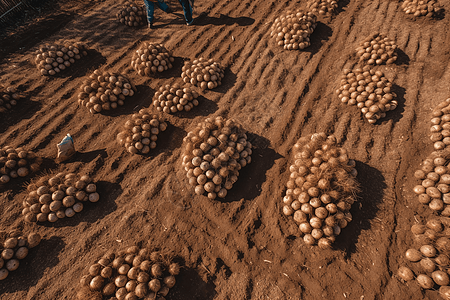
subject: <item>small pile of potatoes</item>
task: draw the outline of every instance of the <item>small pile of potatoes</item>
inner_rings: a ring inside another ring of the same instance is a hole
[[[134,95],[137,90],[133,83],[123,75],[115,73],[103,72],[96,70],[82,84],[80,93],[78,95],[78,103],[82,106],[86,106],[92,114],[111,110],[123,105],[126,98]]]
[[[40,71],[42,75],[50,75],[52,76],[68,68],[72,65],[78,60],[87,55],[87,47],[80,43],[69,43],[67,42],[62,45],[61,44],[49,45],[48,44],[42,45],[39,48],[35,53],[36,54],[35,63],[37,67]]]
[[[11,178],[26,177],[32,172],[36,172],[40,170],[40,165],[42,162],[42,158],[36,156],[32,151],[28,151],[21,147],[18,148],[14,148],[10,146],[6,146],[0,149],[0,184],[5,184],[10,182]]]
[[[308,10],[312,12],[313,13],[317,13],[320,15],[324,15],[328,16],[332,15],[339,5],[337,4],[338,0],[308,0],[307,5]]]
[[[406,14],[410,14],[414,16],[414,17],[425,16],[432,17],[439,13],[443,10],[441,6],[438,4],[436,0],[404,0],[401,7]]]
[[[431,122],[432,126],[430,128],[431,134],[430,138],[434,145],[434,150],[443,150],[450,145],[450,97],[444,101],[438,104],[432,113],[433,119],[432,117]]]
[[[9,86],[5,88],[1,86],[0,87],[0,113],[3,113],[12,108],[12,106],[13,106],[17,105],[17,101],[20,99],[20,95],[19,95],[14,87],[10,86]]]
[[[132,58],[131,63],[132,68],[137,71],[140,76],[149,76],[152,74],[160,73],[169,69],[173,68],[174,59],[171,52],[166,49],[162,44],[155,43],[151,43],[143,42],[139,47],[133,54]]]
[[[415,178],[422,181],[420,185],[416,185],[413,189],[414,193],[418,195],[419,202],[426,205],[435,212],[440,214],[445,217],[450,217],[450,171],[448,165],[450,156],[450,152],[448,149],[444,151],[435,151],[426,159],[421,163],[421,168],[414,173]]]
[[[283,46],[285,50],[291,50],[304,49],[310,46],[310,37],[317,25],[317,18],[315,14],[311,12],[304,12],[301,10],[297,10],[296,12],[288,11],[283,15],[275,20],[271,28],[271,37],[275,38],[276,41],[279,46]]]
[[[324,133],[316,133],[299,139],[293,149],[295,161],[290,167],[290,178],[287,184],[286,194],[283,200],[283,213],[287,216],[291,216],[299,227],[299,232],[307,246],[316,244],[323,249],[330,248],[336,238],[352,219],[350,208],[356,200],[356,195],[359,190],[359,185],[356,180],[357,172],[355,168],[355,161],[348,158],[346,150],[338,147],[334,136],[328,136]]]
[[[188,133],[184,140],[185,144],[182,165],[187,173],[189,184],[195,187],[195,194],[200,195],[207,193],[209,199],[221,198],[225,198],[228,190],[232,188],[234,183],[238,180],[239,170],[251,162],[252,144],[247,140],[247,136],[241,126],[231,119],[227,120],[219,116],[215,118],[210,117],[200,124],[192,131]]]
[[[81,285],[87,292],[80,291],[78,295],[78,300],[83,300],[88,299],[87,295],[91,295],[91,299],[101,299],[106,298],[110,299],[123,300],[151,299],[164,300],[166,296],[176,283],[175,276],[179,274],[180,270],[180,266],[169,258],[163,256],[160,252],[156,251],[151,252],[148,248],[140,248],[136,246],[132,246],[117,254],[111,253],[107,253],[96,263],[89,267],[89,274],[83,276],[80,281]]]
[[[224,76],[224,68],[218,63],[213,61],[213,59],[205,60],[204,58],[200,58],[193,61],[186,61],[182,68],[182,72],[181,77],[185,83],[189,83],[195,86],[199,87],[203,90],[208,89],[213,89],[222,84],[222,80]]]
[[[393,110],[397,107],[398,103],[396,99],[396,94],[391,90],[392,84],[384,75],[382,71],[376,71],[369,66],[364,66],[363,69],[357,68],[353,70],[345,69],[343,74],[341,77],[340,88],[336,90],[336,93],[341,102],[350,105],[356,105],[361,111],[370,124],[374,124],[377,120],[386,116],[386,112]]]
[[[73,217],[76,213],[80,213],[83,209],[83,202],[97,202],[99,198],[96,185],[87,175],[79,176],[73,173],[59,173],[54,176],[46,176],[42,177],[35,183],[31,183],[27,189],[29,193],[23,203],[23,209],[22,213],[27,222],[55,222],[59,219],[67,217]]]
[[[136,27],[145,25],[147,23],[145,6],[141,5],[139,5],[136,3],[132,1],[126,1],[123,8],[117,15],[117,17],[121,23],[127,25],[131,27]]]
[[[449,299],[450,295],[450,280],[449,276],[450,272],[450,260],[449,256],[450,252],[450,222],[448,218],[431,218],[424,224],[416,224],[411,227],[411,231],[414,236],[414,246],[405,252],[405,257],[409,262],[408,266],[400,266],[397,272],[397,276],[405,282],[415,279],[422,289],[435,289],[435,285],[440,286],[439,293],[445,300]]]
[[[390,39],[384,35],[379,33],[373,33],[360,43],[359,47],[356,48],[356,52],[359,57],[359,60],[369,65],[373,65],[390,64],[394,63],[397,59],[397,55],[396,50],[398,48],[394,41]]]
[[[26,236],[12,237],[7,239],[2,243],[0,245],[0,251],[1,255],[0,260],[0,281],[5,280],[11,271],[15,271],[19,266],[19,261],[25,258],[28,254],[30,249],[35,247],[39,244],[41,240],[41,235],[34,233],[30,233],[27,238]]]
[[[195,106],[198,106],[199,103],[197,99],[199,95],[196,91],[193,90],[189,87],[184,87],[184,88],[177,84],[172,85],[174,86],[167,85],[160,87],[159,91],[156,92],[153,98],[153,104],[158,111],[162,111],[166,113],[173,113],[184,110],[188,112]]]
[[[125,122],[124,129],[117,136],[117,140],[119,144],[125,147],[129,153],[136,154],[148,154],[150,150],[156,148],[156,143],[159,133],[166,130],[167,126],[167,123],[163,121],[156,115],[152,115],[149,109],[142,109],[137,113],[133,114],[129,120]]]

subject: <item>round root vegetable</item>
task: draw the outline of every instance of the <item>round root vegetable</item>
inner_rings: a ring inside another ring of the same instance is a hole
[[[252,144],[247,140],[247,136],[241,126],[231,119],[227,120],[221,117],[208,118],[197,126],[194,130],[188,133],[184,140],[185,144],[182,165],[187,173],[189,184],[193,186],[196,194],[200,195],[207,193],[209,199],[221,198],[225,198],[227,193],[238,179],[240,169],[244,167],[251,162]]]
[[[392,83],[385,77],[383,72],[379,71],[376,71],[367,65],[363,67],[363,69],[358,68],[353,70],[345,69],[343,74],[341,77],[340,87],[335,91],[340,101],[349,105],[356,105],[361,111],[370,124],[374,124],[377,120],[386,116],[386,112],[393,110],[399,105],[396,99],[397,95],[392,90]]]
[[[222,84],[222,80],[224,76],[224,68],[220,64],[216,62],[212,59],[207,60],[203,58],[200,58],[193,61],[186,61],[182,68],[182,72],[181,76],[184,82],[188,84],[189,83],[195,86],[199,87],[203,90],[209,89],[213,89]]]
[[[310,37],[317,25],[317,16],[312,12],[303,12],[301,9],[296,11],[288,11],[276,19],[271,27],[271,35],[279,46],[283,46],[285,50],[302,50],[310,46]]]
[[[361,42],[359,46],[356,49],[357,56],[359,56],[359,60],[369,65],[392,64],[397,60],[397,56],[396,52],[397,46],[394,41],[391,40],[384,35],[379,33],[374,33]]]
[[[93,114],[118,108],[119,106],[123,106],[127,98],[133,96],[137,91],[137,90],[133,83],[126,77],[120,74],[107,72],[100,72],[99,70],[95,70],[86,80],[84,80],[78,95],[78,101],[79,105],[84,106]]]
[[[450,172],[447,165],[450,157],[450,149],[445,148],[444,150],[434,152],[422,162],[420,169],[413,174],[422,183],[417,185],[413,189],[414,193],[418,195],[418,199],[422,204],[427,205],[430,209],[444,217],[450,217]],[[432,221],[438,223],[432,224],[427,224],[428,228],[433,229],[438,232],[442,230],[442,225],[437,221]]]
[[[34,53],[36,54],[35,63],[37,67],[42,75],[48,75],[52,76],[57,74],[74,64],[78,60],[87,55],[87,47],[83,44],[79,43],[75,43],[67,42],[62,40],[53,45],[46,44],[44,45],[40,45],[38,50]]]
[[[298,224],[300,233],[303,237],[304,242],[309,245],[317,245],[324,249],[330,248],[336,237],[347,225],[353,218],[349,211],[352,205],[356,200],[356,195],[359,191],[359,185],[355,178],[357,174],[354,161],[348,158],[347,152],[343,149],[338,147],[334,136],[328,136],[323,133],[317,133],[299,139],[293,148],[294,162],[289,168],[291,177],[287,183],[287,189],[283,201],[283,213],[287,216],[293,215],[293,220]]]
[[[0,114],[6,112],[6,111],[11,109],[13,106],[17,105],[17,101],[21,99],[22,97],[16,90],[13,86],[9,86],[5,88],[3,85],[0,85]]]
[[[438,104],[432,112],[432,115],[430,131],[431,135],[430,136],[431,141],[434,143],[434,149],[438,151],[446,149],[449,144],[450,146],[450,97],[444,101]],[[441,171],[445,174],[446,166],[442,165]]]
[[[443,10],[443,8],[434,0],[420,0],[422,1],[414,0],[404,0],[401,7],[406,14],[411,15],[415,17],[425,16],[429,17],[433,17],[440,14]]]
[[[55,222],[66,217],[72,217],[77,213],[81,212],[84,207],[83,202],[89,201],[96,202],[101,198],[96,191],[96,186],[87,175],[79,176],[72,173],[59,173],[53,176],[47,175],[42,177],[35,182],[32,182],[28,187],[29,194],[23,203],[24,208],[22,212],[27,222]]]
[[[401,266],[398,270],[397,275],[404,281],[409,281],[414,279],[414,274],[409,267]]]
[[[123,8],[118,14],[117,12],[117,17],[120,23],[124,24],[130,27],[136,27],[145,25],[147,22],[146,15],[145,6],[136,4],[135,2],[131,1],[126,1],[124,4]]]
[[[152,43],[143,42],[139,47],[133,54],[132,58],[131,63],[132,68],[141,76],[148,76],[166,71],[167,70],[173,68],[174,59],[170,51],[167,50],[162,44]]]
[[[153,98],[153,104],[158,111],[162,111],[166,113],[174,113],[180,111],[190,111],[194,106],[198,106],[199,103],[197,99],[199,95],[197,92],[188,87],[184,87],[184,88],[177,84],[172,85],[174,86],[166,85],[161,87],[155,94]]]
[[[133,154],[148,154],[150,150],[156,148],[156,143],[159,133],[166,130],[167,126],[167,123],[163,121],[156,115],[152,115],[149,109],[142,109],[137,113],[133,114],[129,120],[124,125],[124,130],[117,135],[117,140],[121,146],[125,146],[127,151]]]
[[[9,146],[4,147],[0,148],[0,185],[9,183],[13,179],[20,177],[27,177],[30,173],[34,173],[38,171],[42,162],[42,158],[36,156],[32,151],[28,151],[21,147],[17,148],[13,148]]]
[[[90,298],[95,292],[108,298],[113,295],[118,299],[162,299],[155,296],[158,295],[163,297],[167,295],[176,282],[175,275],[179,273],[180,268],[178,264],[172,262],[171,258],[162,255],[158,252],[152,252],[145,248],[140,248],[136,246],[131,246],[116,254],[109,252],[88,268],[89,275],[82,275],[80,282],[82,287],[86,291],[77,296],[79,300],[84,299],[88,294]],[[132,263],[133,267],[124,262]]]
[[[313,13],[317,13],[320,15],[330,16],[334,13],[338,6],[337,4],[338,0],[308,0],[307,5],[308,10],[312,12]]]
[[[7,278],[10,272],[17,270],[20,264],[20,260],[26,258],[30,249],[36,246],[40,243],[41,239],[40,235],[35,233],[31,233],[28,237],[22,236],[8,238],[4,241],[0,242],[1,247],[0,248],[0,280],[3,280]],[[16,232],[11,234],[16,235]]]

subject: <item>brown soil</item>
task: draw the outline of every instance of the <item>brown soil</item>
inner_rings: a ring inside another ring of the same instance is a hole
[[[428,137],[432,107],[449,97],[450,21],[448,14],[440,19],[412,19],[402,12],[398,0],[343,0],[336,18],[321,20],[312,36],[312,46],[304,51],[284,51],[269,38],[270,23],[286,10],[306,6],[305,1],[276,1],[232,0],[196,1],[196,25],[186,27],[178,0],[167,1],[176,10],[172,15],[156,10],[156,30],[128,28],[114,18],[121,5],[116,1],[70,1],[63,3],[2,38],[0,80],[17,86],[30,96],[12,112],[0,118],[0,145],[23,145],[48,158],[56,158],[56,144],[68,133],[73,135],[78,152],[70,161],[61,164],[45,163],[53,171],[77,171],[89,173],[98,182],[101,200],[73,218],[45,225],[23,223],[21,203],[26,194],[21,181],[0,192],[1,236],[12,230],[36,231],[43,235],[43,241],[0,286],[0,299],[75,299],[80,276],[108,249],[118,250],[136,243],[162,249],[177,256],[185,266],[167,299],[440,299],[437,291],[421,291],[416,282],[401,283],[395,275],[399,265],[406,263],[403,255],[411,243],[410,226],[419,218],[432,214],[413,197],[412,188],[416,183],[412,175],[417,166],[433,149]],[[299,137],[319,131],[334,134],[356,162],[362,189],[359,202],[351,209],[354,219],[338,238],[332,251],[305,246],[298,238],[295,224],[281,213],[281,200],[289,174],[288,164],[292,161],[291,149]],[[251,164],[243,169],[239,180],[224,201],[214,201],[194,194],[181,167],[182,139],[202,119],[213,114],[236,118],[250,133],[250,138],[255,147]],[[215,59],[227,67],[223,85],[213,91],[206,91],[199,107],[190,112],[167,117],[170,125],[159,141],[156,151],[149,157],[131,155],[116,143],[115,136],[132,112],[150,105],[153,92],[163,84],[179,82],[183,60],[201,56]],[[334,93],[342,70],[355,64],[354,50],[359,42],[374,31],[384,32],[396,42],[402,51],[397,64],[380,67],[396,85],[400,106],[379,123],[370,126],[357,108],[342,104]],[[77,104],[77,91],[84,77],[98,67],[127,74],[137,84],[138,92],[119,112],[93,115]],[[42,77],[34,66],[34,51],[42,41],[50,43],[61,38],[84,42],[94,49],[85,60],[57,77]],[[141,78],[130,67],[131,55],[141,41],[163,42],[176,56],[175,68],[159,78]],[[450,3],[441,1],[448,12]]]

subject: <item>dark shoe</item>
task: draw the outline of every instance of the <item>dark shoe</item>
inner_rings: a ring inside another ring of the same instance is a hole
[[[154,23],[149,23],[148,26],[149,29],[154,29],[155,28],[153,24]]]
[[[193,24],[194,22],[194,18],[191,18],[193,19],[189,22],[186,22],[187,26],[189,26]]]

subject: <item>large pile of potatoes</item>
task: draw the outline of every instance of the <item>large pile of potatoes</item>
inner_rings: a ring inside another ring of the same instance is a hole
[[[450,97],[444,101],[438,104],[432,113],[433,119],[432,117],[431,122],[432,126],[430,128],[431,134],[430,138],[434,145],[434,150],[443,150],[450,145]]]
[[[377,120],[386,116],[386,112],[393,110],[397,107],[398,103],[396,99],[396,94],[391,90],[392,84],[384,75],[380,70],[376,71],[369,66],[366,66],[362,69],[358,68],[353,70],[345,69],[341,79],[340,88],[335,91],[341,101],[341,102],[350,105],[355,105],[360,109],[369,123],[374,124]]]
[[[450,261],[449,257],[450,251],[450,219],[446,218],[431,218],[424,224],[416,224],[411,227],[411,231],[414,236],[414,242],[413,247],[409,249],[405,252],[405,256],[408,262],[407,266],[400,266],[396,275],[404,281],[412,281],[414,278],[422,289],[435,289],[439,288],[439,292],[443,299],[450,299],[450,284],[449,273]]]
[[[96,263],[89,267],[88,274],[83,276],[80,281],[82,288],[78,294],[78,300],[95,299],[106,299],[126,300],[149,299],[164,300],[164,298],[174,286],[176,282],[175,276],[179,274],[180,270],[180,266],[169,258],[163,256],[160,252],[156,251],[151,252],[148,248],[141,248],[135,246],[131,246],[115,255],[114,253],[107,253]]]
[[[322,248],[329,248],[343,229],[353,218],[349,211],[352,205],[356,200],[356,195],[359,190],[359,185],[356,179],[357,172],[355,168],[355,160],[349,159],[346,151],[336,145],[336,140],[334,136],[328,136],[324,133],[317,133],[299,139],[293,149],[295,161],[290,167],[290,178],[287,184],[286,194],[283,200],[283,213],[287,216],[292,216],[293,220],[298,224],[300,233],[303,237],[304,242],[308,245],[316,244]]]
[[[123,8],[117,15],[117,17],[121,23],[127,25],[131,27],[136,27],[145,25],[147,23],[145,6],[143,5],[139,5],[133,1],[126,1]]]
[[[195,86],[199,87],[203,90],[208,89],[213,89],[222,84],[222,80],[224,76],[224,68],[220,64],[216,62],[212,59],[207,60],[200,58],[193,61],[186,61],[182,68],[182,72],[181,77],[185,83],[189,83]]]
[[[415,186],[413,190],[418,196],[419,202],[430,207],[429,208],[445,217],[450,217],[450,171],[448,166],[450,155],[450,150],[447,149],[443,151],[435,151],[426,159],[421,163],[421,168],[414,173],[415,178],[421,180],[421,184]]]
[[[434,16],[441,13],[443,10],[436,0],[404,0],[401,7],[406,14],[410,14],[416,17],[423,16],[433,17]]]
[[[78,102],[81,106],[85,106],[93,114],[118,108],[118,106],[122,106],[127,97],[133,96],[137,90],[133,83],[123,75],[115,73],[103,72],[96,70],[82,84],[80,93],[78,95]]]
[[[394,63],[397,59],[397,54],[396,52],[397,46],[394,41],[390,39],[384,35],[379,33],[373,33],[360,43],[359,47],[356,48],[357,56],[359,56],[359,60],[369,65],[373,65],[390,64]]]
[[[0,281],[5,280],[8,276],[10,272],[14,271],[18,268],[20,263],[19,261],[25,258],[28,254],[30,249],[35,247],[39,244],[41,240],[41,235],[34,233],[30,233],[27,238],[26,236],[11,237],[7,239],[2,243],[0,245]]]
[[[17,105],[17,101],[20,99],[20,95],[19,95],[14,87],[10,86],[6,87],[0,86],[0,113],[3,113],[12,108],[12,106],[13,106]]]
[[[73,217],[76,213],[80,213],[83,209],[83,203],[88,201],[96,203],[99,199],[99,195],[96,190],[96,185],[87,175],[79,176],[73,173],[59,173],[54,176],[46,176],[42,177],[36,182],[29,185],[27,189],[29,193],[27,197],[23,202],[23,209],[22,213],[27,222],[55,222],[59,219],[67,217]]]
[[[247,140],[247,136],[241,126],[233,120],[227,120],[221,117],[212,118],[212,116],[201,123],[184,138],[185,145],[183,157],[183,164],[189,180],[189,184],[195,187],[195,194],[200,195],[207,193],[209,199],[221,198],[225,198],[228,190],[232,188],[234,183],[238,180],[239,170],[251,162],[252,144]]]
[[[173,68],[174,59],[171,52],[166,49],[162,44],[154,43],[143,42],[139,47],[133,54],[132,58],[131,63],[132,68],[137,71],[139,75],[144,76],[149,76],[152,74],[160,73],[166,70]]]
[[[174,86],[166,85],[161,87],[155,94],[153,98],[153,104],[158,111],[162,111],[166,113],[174,113],[180,111],[190,111],[194,106],[198,106],[199,103],[197,99],[199,95],[198,93],[189,87],[184,87],[184,88],[177,84],[172,85]]]
[[[82,57],[87,55],[87,48],[84,44],[78,43],[72,43],[66,42],[62,44],[48,45],[49,44],[41,45],[35,53],[36,54],[35,63],[37,67],[40,71],[42,75],[50,75],[52,76],[68,68],[72,65],[78,60]]]
[[[285,50],[291,50],[304,49],[310,46],[310,37],[317,25],[317,16],[311,12],[304,12],[301,10],[297,10],[296,12],[288,11],[278,18],[276,18],[271,28],[271,37],[275,38],[276,41],[279,46],[283,46]]]
[[[24,177],[28,176],[32,172],[37,172],[40,168],[40,164],[42,163],[42,159],[36,156],[32,151],[28,151],[21,147],[17,148],[14,148],[10,146],[7,146],[0,148],[0,184],[4,184],[8,183],[12,179],[20,177]]]
[[[166,130],[167,126],[167,123],[163,121],[156,115],[152,115],[149,109],[141,109],[139,112],[132,115],[130,120],[126,121],[124,128],[117,136],[117,140],[121,146],[125,146],[128,152],[135,154],[148,154],[150,150],[156,148],[156,143],[159,133]]]
[[[338,4],[337,4],[339,0],[308,0],[307,5],[308,10],[312,12],[313,13],[317,13],[320,15],[330,16],[334,13],[338,6]]]

